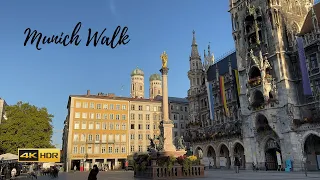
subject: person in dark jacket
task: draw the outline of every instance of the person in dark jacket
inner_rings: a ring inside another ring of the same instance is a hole
[[[11,179],[11,172],[9,167],[7,165],[5,173],[5,179]]]
[[[240,161],[236,156],[234,163],[235,172],[238,173],[239,173]]]
[[[98,165],[94,165],[92,170],[90,172],[88,178],[88,180],[97,180],[97,176],[99,172],[99,170],[97,166]]]

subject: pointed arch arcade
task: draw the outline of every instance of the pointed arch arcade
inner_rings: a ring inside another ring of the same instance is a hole
[[[207,148],[207,157],[209,158],[210,164],[213,168],[217,168],[217,160],[216,162],[217,157],[216,150],[212,147],[214,146],[209,145]]]
[[[233,155],[235,159],[233,160],[237,160],[240,161],[240,168],[245,169],[246,165],[245,167],[246,162],[245,158],[244,149],[243,145],[238,142],[236,142],[233,149]]]
[[[315,132],[311,132],[306,135],[304,140],[303,147],[304,156],[306,157],[307,163],[306,163],[308,171],[309,170],[316,170],[320,171],[320,133]]]
[[[222,143],[219,145],[218,152],[220,159],[220,167],[224,167],[228,169],[230,169],[231,166],[230,151],[227,145],[223,143]]]

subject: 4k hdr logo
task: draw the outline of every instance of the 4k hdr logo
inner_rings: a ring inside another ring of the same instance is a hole
[[[60,162],[60,150],[58,149],[18,149],[19,161],[20,162]]]

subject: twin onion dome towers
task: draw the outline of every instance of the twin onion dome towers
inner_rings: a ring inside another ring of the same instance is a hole
[[[131,76],[131,97],[134,98],[145,98],[144,73],[141,69],[137,67],[137,68],[132,71]],[[149,99],[153,99],[157,96],[159,95],[162,96],[162,80],[160,74],[152,74],[149,78],[149,84],[150,82],[149,89]]]

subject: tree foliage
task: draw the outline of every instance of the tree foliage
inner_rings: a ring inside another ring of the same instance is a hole
[[[6,106],[5,110],[6,114],[7,120],[3,120],[0,126],[0,146],[2,153],[10,153],[17,154],[18,148],[52,148],[51,139],[53,132],[53,128],[51,124],[53,115],[49,114],[46,108],[39,108],[35,106],[28,103],[18,102],[16,105]]]

